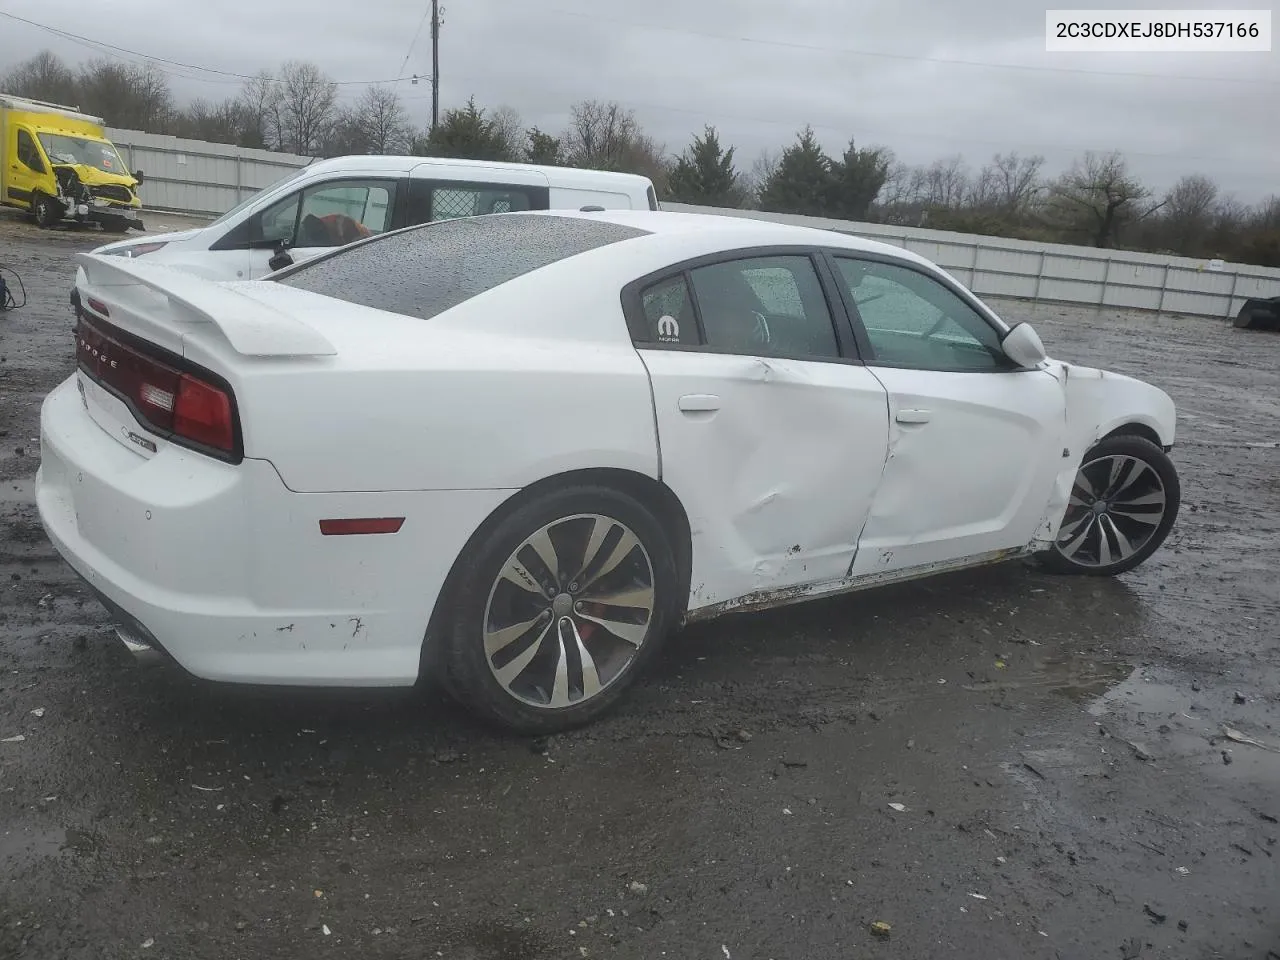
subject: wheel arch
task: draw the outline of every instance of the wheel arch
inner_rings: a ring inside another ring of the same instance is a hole
[[[692,543],[690,522],[682,503],[670,487],[658,480],[638,472],[616,468],[588,468],[564,472],[544,478],[514,493],[495,508],[479,525],[463,546],[451,566],[434,604],[424,637],[420,655],[419,678],[437,676],[444,665],[441,655],[444,646],[442,632],[446,613],[452,602],[461,569],[478,544],[511,512],[548,491],[575,484],[590,484],[608,487],[630,494],[655,513],[665,529],[671,531],[679,581],[670,621],[674,627],[682,622],[687,611],[692,573]]]
[[[1154,427],[1149,424],[1135,420],[1131,420],[1114,427],[1099,437],[1095,443],[1120,435],[1136,436],[1149,441],[1167,452],[1172,445],[1164,443],[1160,435]]]

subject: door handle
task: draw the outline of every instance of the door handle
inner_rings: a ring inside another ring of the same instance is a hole
[[[924,424],[929,422],[931,418],[931,411],[924,409],[903,409],[898,411],[895,418],[898,423],[907,424]]]
[[[680,397],[678,403],[679,410],[686,412],[709,412],[719,410],[721,405],[721,398],[715,395],[703,394],[688,394]]]

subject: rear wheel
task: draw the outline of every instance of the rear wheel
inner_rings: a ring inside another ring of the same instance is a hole
[[[43,228],[51,227],[62,219],[54,199],[42,194],[35,194],[32,203],[32,211],[36,224]]]
[[[448,691],[483,719],[522,733],[547,733],[587,723],[611,708],[655,654],[667,630],[679,579],[670,540],[651,510],[631,495],[606,487],[583,485],[552,490],[511,511],[474,549],[457,575],[446,662]]]
[[[1180,503],[1180,482],[1171,460],[1161,448],[1143,437],[1119,434],[1100,441],[1083,457],[1055,545],[1040,556],[1047,566],[1059,572],[1102,576],[1118,574],[1139,566],[1163,544],[1176,518]]]

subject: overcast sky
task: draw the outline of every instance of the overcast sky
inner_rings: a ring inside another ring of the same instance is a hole
[[[1044,154],[1053,173],[1086,149],[1121,149],[1150,186],[1162,190],[1183,173],[1202,172],[1248,203],[1280,190],[1280,54],[1049,54],[1044,51],[1045,8],[1071,5],[1010,0],[443,0],[441,107],[459,104],[473,93],[481,106],[511,105],[530,124],[558,133],[567,125],[569,104],[582,98],[613,99],[633,108],[648,132],[676,153],[707,123],[715,124],[747,168],[763,149],[780,149],[808,122],[833,154],[849,140],[886,145],[911,165],[960,152],[974,168],[998,151]],[[359,97],[361,81],[396,79],[428,0],[203,0],[114,0],[86,5],[82,0],[0,0],[0,9],[77,34],[158,57],[247,75],[290,58],[311,59],[342,85],[342,99]],[[45,47],[73,62],[96,55],[83,45],[0,18],[0,71]],[[237,82],[162,64],[179,99],[233,96]],[[419,124],[430,119],[430,86],[402,81],[394,85]],[[403,74],[430,74],[430,28],[423,28]],[[1174,4],[1095,0],[1077,5],[1095,9],[1156,8]],[[1196,8],[1265,7],[1271,1],[1195,0]]]

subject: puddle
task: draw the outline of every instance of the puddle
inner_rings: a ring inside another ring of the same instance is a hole
[[[34,476],[29,478],[9,479],[0,482],[0,503],[34,503]]]
[[[1079,703],[1094,701],[1134,675],[1136,667],[1125,661],[1089,656],[1070,656],[1055,658],[1046,658],[1039,666],[1051,691]]]
[[[1036,663],[1029,672],[1011,674],[996,680],[966,685],[964,689],[974,691],[1025,689],[1039,689],[1061,696],[1078,703],[1091,703],[1135,674],[1135,666],[1126,661],[1093,655],[1078,654],[1047,657]]]

